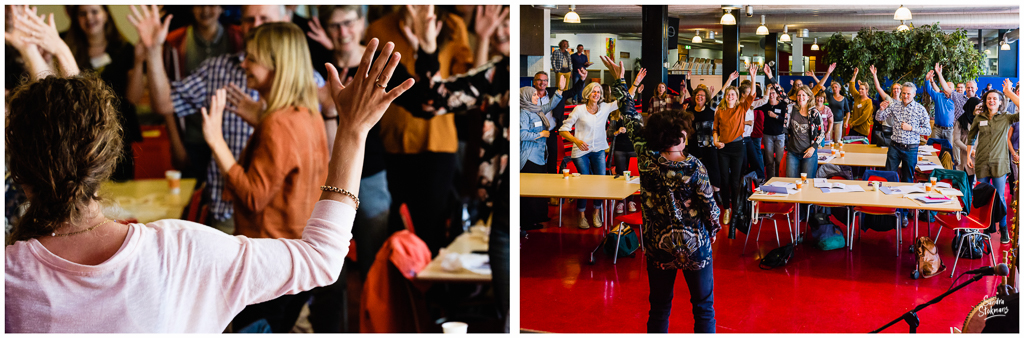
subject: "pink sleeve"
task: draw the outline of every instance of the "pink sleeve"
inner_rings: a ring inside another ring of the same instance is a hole
[[[302,240],[280,239],[253,239],[242,236],[235,236],[241,243],[237,246],[231,246],[236,252],[224,252],[218,261],[224,277],[219,287],[224,293],[227,303],[233,307],[263,302],[287,294],[293,294],[320,286],[330,285],[337,280],[348,252],[355,212],[351,206],[332,200],[318,201],[303,231]]]

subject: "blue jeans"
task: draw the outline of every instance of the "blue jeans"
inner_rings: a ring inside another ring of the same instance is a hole
[[[571,80],[570,85],[574,85],[581,79],[580,74],[576,71],[574,70],[571,74]],[[579,102],[582,98],[582,88],[579,88],[581,89],[575,91],[575,94],[573,98],[575,102]]]
[[[763,152],[764,154],[763,159],[765,167],[766,177],[769,179],[778,175],[779,169],[783,162],[783,156],[785,152],[784,146],[785,142],[785,134],[778,135],[764,135],[762,139],[764,147]]]
[[[801,173],[806,173],[808,179],[815,178],[818,165],[816,155],[809,158],[802,158],[803,153],[795,154],[791,152],[787,152],[786,155],[787,159],[786,172],[786,177],[791,177],[795,178],[800,176]]]
[[[747,162],[756,174],[759,179],[765,179],[765,168],[761,150],[761,138],[744,137],[743,141],[746,148]]]
[[[914,171],[916,166],[918,155],[918,145],[905,145],[894,141],[888,148],[886,164],[886,171],[898,171],[901,182],[913,182],[914,178]]]
[[[358,265],[363,277],[368,273],[378,251],[389,236],[388,227],[392,198],[388,188],[387,171],[383,170],[373,175],[361,179],[359,193],[360,204],[355,217],[352,233],[357,245]]]
[[[694,333],[715,333],[716,322],[713,304],[714,296],[713,262],[700,270],[683,270],[682,273],[690,294],[690,301],[692,305],[692,311],[694,318]],[[673,298],[675,280],[678,270],[662,270],[654,266],[652,262],[648,260],[647,268],[649,283],[649,295],[650,309],[647,329],[647,333],[667,333]]]
[[[979,178],[979,182],[983,182],[988,183],[992,185],[996,188],[998,196],[998,202],[1005,203],[1005,191],[1007,175],[1004,175],[999,177],[989,177]],[[999,220],[999,230],[1001,234],[1006,235],[1007,233],[1007,227],[1006,220],[1005,216]]]
[[[581,175],[605,175],[606,171],[605,153],[603,150],[588,153],[578,158],[572,158],[573,161],[577,169]],[[594,205],[594,209],[602,209],[602,204],[583,199],[577,199],[577,209],[581,212],[585,211],[588,202]]]

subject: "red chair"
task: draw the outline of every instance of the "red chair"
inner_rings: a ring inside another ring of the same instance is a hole
[[[775,228],[775,232],[778,246],[781,246],[777,225],[777,221],[774,217],[780,214],[786,214],[787,228],[793,233],[789,214],[794,212],[795,208],[795,204],[787,203],[765,202],[752,202],[753,204],[752,208],[756,216],[752,218],[752,222],[757,222],[758,226],[757,235],[755,239],[755,243],[759,240],[759,237],[761,226],[766,219],[771,219]],[[749,233],[744,242],[744,246],[741,255],[745,254],[745,248],[749,239]]]
[[[970,211],[967,216],[961,216],[957,214],[948,215],[944,214],[935,215],[936,221],[940,226],[936,236],[936,243],[941,232],[942,228],[949,228],[955,231],[965,231],[966,235],[962,239],[960,245],[954,253],[956,256],[953,268],[949,277],[953,277],[959,257],[959,254],[963,248],[963,243],[972,237],[979,236],[987,239],[991,248],[994,248],[990,236],[981,231],[988,228],[990,223],[992,211],[995,201],[995,193],[986,206],[977,207],[973,204]],[[996,265],[994,252],[989,254],[992,261],[992,266]]]
[[[202,194],[206,186],[206,182],[204,182],[195,188],[191,197],[187,213],[185,220],[198,223],[205,224],[206,214],[207,209],[205,204],[201,204]]]
[[[638,161],[636,157],[631,157],[629,161],[629,165],[628,166],[630,171],[633,176],[639,176]]]
[[[643,220],[642,215],[642,211],[637,212],[614,217],[614,222],[618,222],[621,225],[627,225],[637,233],[641,250],[645,251],[643,243],[642,228],[642,224]],[[613,264],[617,264],[618,251],[621,237],[617,237],[615,253],[613,260]]]
[[[849,243],[849,250],[852,251],[853,237],[853,231],[857,229],[855,224],[858,218],[858,213],[873,215],[890,215],[895,216],[896,220],[895,228],[897,240],[897,257],[899,256],[900,250],[899,250],[902,240],[901,213],[897,208],[859,206],[853,207],[853,220],[848,229],[848,233],[850,234]],[[873,175],[868,177],[867,181],[876,181],[887,182],[887,179]],[[860,231],[856,231],[859,237]]]

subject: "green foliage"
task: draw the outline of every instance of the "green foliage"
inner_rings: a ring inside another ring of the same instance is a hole
[[[823,60],[827,63],[838,63],[833,75],[849,80],[854,68],[860,67],[859,78],[871,84],[871,75],[868,69],[871,64],[877,68],[879,80],[890,79],[896,82],[910,81],[919,83],[938,61],[944,68],[943,75],[946,80],[952,82],[962,82],[982,76],[982,64],[984,57],[968,39],[964,30],[960,28],[949,34],[943,33],[938,24],[920,26],[904,32],[890,31],[878,31],[866,28],[861,29],[855,38],[850,39],[837,32],[825,42],[823,47],[825,54]]]

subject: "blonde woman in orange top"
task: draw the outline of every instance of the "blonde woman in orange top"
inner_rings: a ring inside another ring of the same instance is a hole
[[[218,90],[214,96],[210,111],[203,109],[204,135],[211,149],[215,161],[225,176],[225,199],[233,201],[235,212],[235,234],[255,238],[273,238],[300,239],[308,217],[321,193],[319,187],[326,181],[329,153],[323,120],[318,109],[317,90],[305,36],[298,26],[287,22],[261,24],[251,32],[246,43],[247,52],[241,67],[245,69],[248,87],[257,90],[268,106],[261,115],[249,142],[238,162],[232,155],[221,131],[222,117],[226,96],[225,89]],[[288,295],[263,303],[247,306],[234,320],[234,328],[243,328],[260,319],[266,319],[274,332],[287,332],[294,324],[302,304],[309,300],[309,294],[304,292],[294,295]]]

